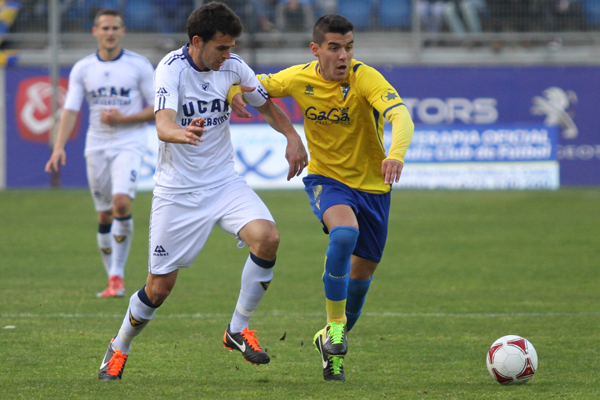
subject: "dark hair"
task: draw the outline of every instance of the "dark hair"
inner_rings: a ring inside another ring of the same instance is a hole
[[[98,26],[99,21],[100,17],[106,15],[110,16],[119,17],[121,20],[123,26],[124,22],[123,17],[119,10],[115,9],[100,9],[96,14],[94,20],[94,26]]]
[[[354,29],[354,25],[347,19],[341,15],[333,14],[327,14],[319,18],[315,24],[313,31],[313,42],[319,45],[325,41],[325,35],[328,33],[338,33],[344,35]]]
[[[222,3],[213,1],[202,6],[194,10],[190,15],[187,22],[187,32],[191,44],[194,36],[199,36],[203,42],[207,42],[213,38],[217,31],[236,38],[241,35],[243,28],[240,18],[226,5]]]

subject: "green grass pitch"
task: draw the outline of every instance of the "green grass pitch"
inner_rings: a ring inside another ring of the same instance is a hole
[[[350,351],[345,362],[347,382],[323,382],[320,360],[310,340],[325,323],[324,298],[321,276],[327,242],[302,190],[259,192],[277,220],[281,238],[274,280],[250,324],[273,359],[269,365],[254,366],[222,347],[222,336],[235,306],[246,249],[238,250],[234,239],[217,228],[191,269],[181,271],[173,293],[151,323],[135,341],[121,382],[100,382],[96,376],[109,339],[118,331],[129,299],[95,299],[107,280],[95,245],[96,219],[88,191],[0,191],[0,329],[0,344],[0,399],[385,399],[598,399],[600,391],[600,189],[573,188],[550,192],[394,191],[387,250],[374,279],[361,319],[349,336]],[[527,385],[510,387],[499,386],[489,375],[484,362],[487,350],[495,339],[511,333],[529,338],[539,354],[538,374]],[[136,232],[125,279],[129,295],[143,286],[147,272],[147,241],[151,193],[140,193],[133,205]]]

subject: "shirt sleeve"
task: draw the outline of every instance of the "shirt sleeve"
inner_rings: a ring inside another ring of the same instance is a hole
[[[243,63],[240,73],[240,84],[246,86],[257,88],[251,92],[243,93],[244,99],[250,104],[255,107],[259,107],[265,104],[268,100],[269,96],[265,88],[262,84],[257,78],[254,72],[247,64]]]
[[[149,61],[145,60],[141,67],[141,71],[140,88],[145,101],[150,106],[154,105],[155,101],[154,88],[154,69]]]
[[[386,118],[392,125],[392,142],[386,159],[393,159],[404,163],[404,157],[411,142],[414,130],[414,124],[407,108],[403,105],[392,109],[387,114]]]
[[[394,87],[390,85],[382,75],[372,67],[357,64],[357,81],[363,84],[358,86],[363,94],[374,108],[392,124],[392,143],[388,154],[387,159],[393,159],[404,162],[404,155],[405,155],[413,135],[414,125],[411,116],[401,98]]]
[[[63,107],[65,109],[74,111],[79,112],[85,96],[85,88],[83,80],[83,76],[82,72],[83,68],[81,63],[76,63],[72,69],[69,76],[68,90]]]
[[[163,60],[157,67],[154,73],[154,113],[163,109],[170,109],[178,111],[178,104],[179,98],[178,94],[179,86],[179,70],[176,66],[176,63],[168,64]]]

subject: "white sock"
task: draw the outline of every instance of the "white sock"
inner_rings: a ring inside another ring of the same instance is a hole
[[[153,317],[158,307],[152,307],[144,303],[140,298],[140,292],[135,292],[130,298],[129,306],[118,334],[112,344],[113,348],[121,350],[122,353],[127,354],[129,353],[133,339],[140,333]],[[144,291],[145,287],[140,290],[140,291]],[[142,296],[146,297],[145,292]]]
[[[110,232],[108,233],[103,233],[97,232],[97,242],[103,264],[107,274],[110,276],[112,254],[111,241],[111,236]]]
[[[230,331],[233,333],[238,333],[248,326],[251,315],[258,306],[264,295],[273,277],[273,267],[276,260],[270,261],[264,260],[250,254],[243,269],[241,281],[241,289],[236,307],[230,323]]]
[[[131,246],[134,228],[133,220],[130,214],[128,217],[120,218],[114,218],[111,231],[112,255],[110,276],[116,275],[124,278],[125,267]]]

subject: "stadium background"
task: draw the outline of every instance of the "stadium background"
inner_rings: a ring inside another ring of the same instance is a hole
[[[338,12],[355,22],[356,58],[378,68],[403,97],[417,125],[401,186],[423,188],[520,189],[555,189],[562,185],[600,185],[600,139],[597,131],[595,105],[599,104],[600,60],[600,0],[446,1],[437,28],[419,12],[423,4],[416,0],[316,0],[286,1],[253,0],[249,1],[225,1],[242,16],[246,30],[235,49],[258,73],[274,72],[293,64],[311,61],[309,26],[324,12]],[[128,30],[122,45],[148,57],[155,66],[166,53],[186,43],[185,21],[189,12],[203,1],[80,0],[60,1],[0,1],[3,67],[0,72],[0,94],[3,106],[0,115],[0,188],[65,186],[86,187],[83,149],[88,113],[83,112],[68,147],[69,164],[57,178],[43,172],[53,134],[53,106],[60,111],[72,64],[95,49],[95,40],[90,33],[95,12],[104,6],[122,9]],[[255,188],[301,186],[298,180],[290,185],[284,178],[283,141],[257,116],[250,121],[232,118],[237,167]],[[156,136],[152,129],[141,189],[150,189],[156,148]],[[303,117],[292,100],[280,101],[300,131]],[[470,22],[469,11],[476,13],[479,25]]]

